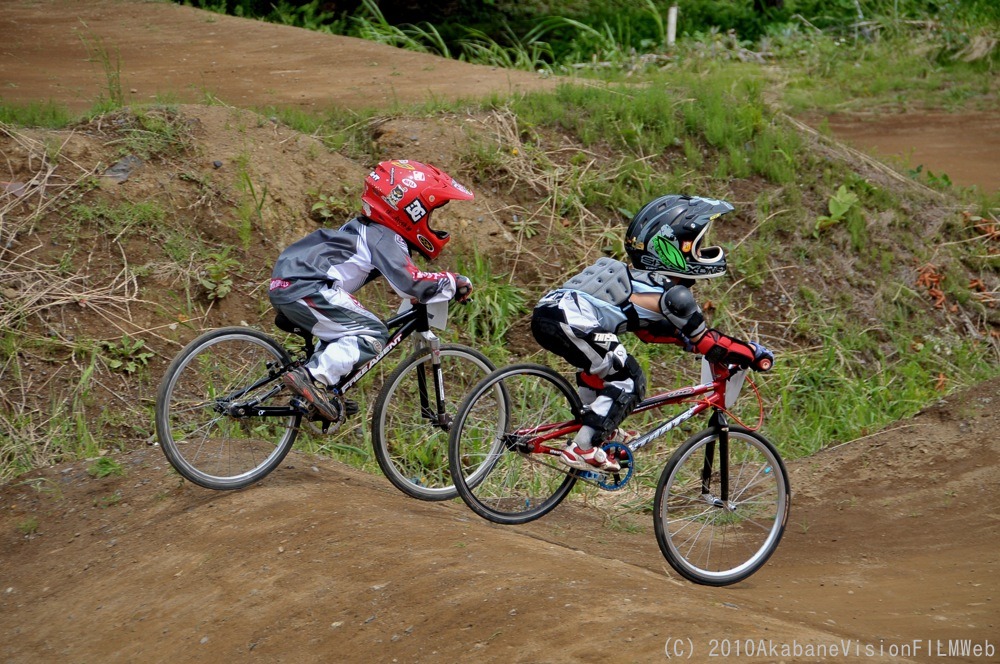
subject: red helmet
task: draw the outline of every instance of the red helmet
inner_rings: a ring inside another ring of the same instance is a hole
[[[450,239],[448,233],[432,229],[429,224],[431,212],[452,200],[473,200],[474,194],[447,174],[433,166],[409,160],[395,160],[379,163],[366,179],[362,200],[364,214],[373,221],[387,227],[396,232],[429,259],[435,258]]]

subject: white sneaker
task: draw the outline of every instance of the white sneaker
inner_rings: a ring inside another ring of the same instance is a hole
[[[609,458],[602,448],[596,447],[586,450],[581,449],[575,442],[571,442],[561,453],[560,461],[566,465],[579,470],[589,470],[596,469],[607,472],[620,472],[620,464],[614,459]]]

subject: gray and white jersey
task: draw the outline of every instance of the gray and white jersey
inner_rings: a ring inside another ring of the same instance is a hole
[[[355,217],[339,229],[319,229],[287,247],[279,256],[272,272],[269,296],[273,304],[287,304],[313,295],[322,289],[337,286],[352,294],[381,274],[401,297],[414,298],[423,304],[453,299],[456,290],[455,275],[448,272],[426,272],[419,269],[412,261],[406,241],[398,234],[386,227],[372,222],[362,217]]]
[[[564,287],[549,292],[543,296],[539,302],[539,306],[555,306],[564,311],[568,322],[575,330],[585,334],[602,332],[620,333],[628,323],[628,318],[622,306],[611,303],[582,291]],[[665,290],[647,271],[630,270],[632,293],[654,293],[660,295]],[[661,312],[651,310],[635,305],[634,309],[637,315],[640,329],[668,321]]]

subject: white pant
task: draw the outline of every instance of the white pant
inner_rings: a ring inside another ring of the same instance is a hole
[[[344,375],[373,358],[381,351],[389,337],[387,327],[373,314],[366,309],[349,293],[338,287],[332,287],[320,291],[315,295],[278,307],[290,319],[298,325],[310,330],[319,341],[316,351],[305,365],[315,379],[329,386],[335,385]]]

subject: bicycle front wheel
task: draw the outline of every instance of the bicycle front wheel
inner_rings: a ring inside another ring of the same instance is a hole
[[[558,373],[546,367],[532,364],[520,364],[497,370],[473,388],[463,403],[449,438],[449,458],[452,476],[459,494],[469,507],[482,517],[499,524],[521,524],[537,519],[555,508],[573,488],[577,478],[551,451],[561,449],[566,438],[559,439],[555,434],[577,430],[582,406],[576,390]]]
[[[776,549],[784,532],[790,505],[790,490],[786,469],[775,447],[762,436],[741,427],[731,426],[728,437],[728,497],[723,500],[719,431],[707,429],[691,437],[672,456],[659,479],[654,502],[654,529],[660,549],[672,567],[687,579],[703,585],[722,586],[743,581],[763,566]]]
[[[451,476],[447,456],[449,431],[461,401],[474,385],[496,368],[483,353],[472,348],[456,344],[444,344],[439,348],[443,381],[441,392],[445,406],[444,419],[438,417],[431,349],[420,349],[400,363],[387,380],[378,397],[372,416],[372,439],[375,456],[382,471],[392,484],[411,497],[433,501],[450,499],[457,495]]]
[[[218,490],[239,489],[260,480],[280,464],[294,443],[301,417],[297,415],[266,417],[253,414],[235,415],[230,408],[232,404],[259,401],[258,406],[265,406],[282,389],[277,374],[279,369],[291,361],[287,351],[275,341],[261,332],[246,328],[223,328],[203,334],[188,344],[170,364],[160,384],[157,394],[155,416],[158,440],[169,462],[185,479],[204,487]]]

